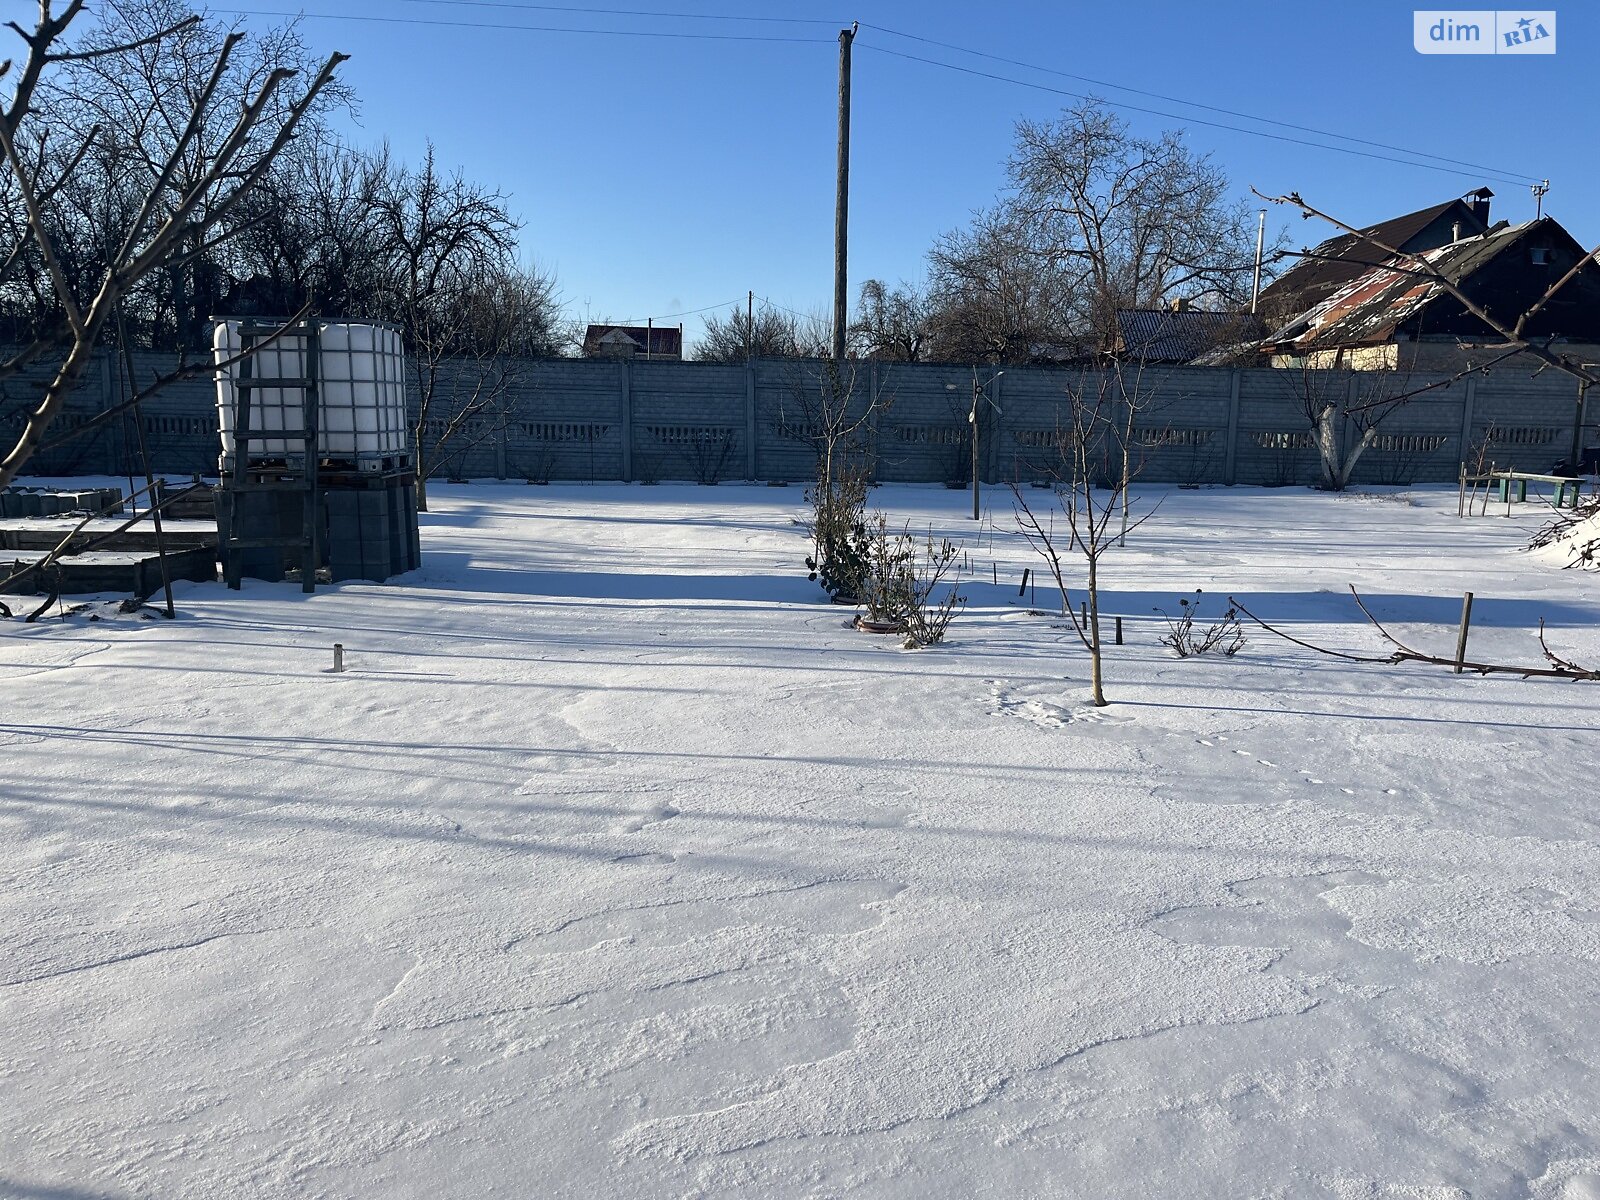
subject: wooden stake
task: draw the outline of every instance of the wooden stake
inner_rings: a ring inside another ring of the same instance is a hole
[[[1464,594],[1463,607],[1457,645],[1454,673],[1459,674],[1463,673],[1463,666],[1465,659],[1473,599],[1473,593],[1469,591]]]
[[[1119,616],[1115,618],[1115,645],[1124,645],[1123,624],[1122,618]]]
[[[1030,575],[1030,568],[1025,568],[1023,574],[1018,593],[1019,598],[1025,593],[1028,586]]]
[[[345,670],[344,661],[344,647],[339,643],[333,643],[333,673],[341,673]]]

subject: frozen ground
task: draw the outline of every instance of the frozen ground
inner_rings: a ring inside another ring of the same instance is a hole
[[[1108,608],[1128,616],[1129,645],[1108,651],[1109,710],[1086,708],[1085,659],[1062,630],[1018,607],[1016,581],[1028,559],[999,491],[951,646],[917,654],[853,631],[798,573],[800,488],[438,487],[421,571],[384,587],[181,586],[181,620],[0,624],[0,1194],[28,1198],[790,1196],[1600,1198],[1600,859],[1595,789],[1600,686],[1347,664],[1259,636],[1232,662],[1177,661],[1157,645],[1150,610],[1199,585],[1341,648],[1377,645],[1343,591],[1353,581],[1405,635],[1448,651],[1464,588],[1476,591],[1474,655],[1538,661],[1531,629],[1545,616],[1556,649],[1600,660],[1598,581],[1518,552],[1538,513],[1457,521],[1453,492],[1334,497],[1303,491],[1178,490],[1107,568]],[[873,503],[971,539],[961,492],[886,488]],[[349,673],[327,674],[333,641],[348,647]]]

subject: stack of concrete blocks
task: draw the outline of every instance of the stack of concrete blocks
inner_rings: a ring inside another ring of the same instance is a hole
[[[415,483],[409,474],[369,477],[365,486],[340,487],[323,493],[327,536],[325,556],[332,581],[355,579],[381,581],[421,566]]]
[[[123,494],[120,488],[103,488],[71,491],[37,488],[8,488],[0,492],[0,518],[51,516],[78,513],[121,513],[123,509]]]
[[[343,476],[323,481],[319,497],[318,535],[321,561],[332,581],[359,579],[381,581],[421,566],[414,476],[408,472],[388,475]],[[297,537],[303,529],[303,493],[288,490],[239,494],[222,488],[216,494],[218,527],[228,529],[231,505],[242,500],[245,504],[238,535],[245,540]],[[279,582],[299,566],[299,552],[291,547],[241,548],[241,576]]]

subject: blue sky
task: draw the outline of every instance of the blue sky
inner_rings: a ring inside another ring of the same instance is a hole
[[[554,270],[576,315],[684,321],[692,339],[702,317],[673,315],[744,297],[747,289],[797,311],[827,306],[831,293],[837,37],[840,24],[863,23],[854,54],[850,275],[853,292],[865,278],[921,279],[927,246],[997,194],[1016,118],[1053,116],[1070,98],[892,56],[893,50],[1173,114],[1124,113],[1139,133],[1180,127],[1232,177],[1240,194],[1294,190],[1359,224],[1435,203],[1489,182],[1496,216],[1520,221],[1534,215],[1526,179],[1550,178],[1546,209],[1589,245],[1600,239],[1595,156],[1577,118],[1600,107],[1593,57],[1597,22],[1592,6],[1560,8],[1556,56],[1421,56],[1412,47],[1412,7],[1386,3],[998,3],[980,6],[936,0],[840,0],[762,5],[713,0],[566,0],[566,8],[438,0],[236,0],[215,8],[306,13],[302,31],[314,48],[352,53],[344,72],[361,99],[356,141],[388,141],[410,159],[432,138],[442,161],[507,191],[522,222],[525,255]],[[1247,126],[1320,143],[1333,140],[975,57],[884,32],[889,29],[1124,86],[1495,168],[1432,170],[1266,139],[1200,122]],[[598,8],[770,18],[751,22],[595,13]],[[1296,245],[1314,243],[1330,232],[1274,210]],[[660,36],[685,33],[800,38],[799,42],[713,40]],[[553,32],[551,26],[650,33],[642,37]]]

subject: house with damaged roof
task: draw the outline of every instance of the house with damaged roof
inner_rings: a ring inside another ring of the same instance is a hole
[[[1431,247],[1396,256],[1373,254],[1352,272],[1353,252],[1338,263],[1343,279],[1329,286],[1325,272],[1315,284],[1326,296],[1276,327],[1260,345],[1274,366],[1346,367],[1360,370],[1457,371],[1503,354],[1505,340],[1437,280],[1435,272],[1496,320],[1511,326],[1581,262],[1579,269],[1526,325],[1523,332],[1531,340],[1559,345],[1567,353],[1600,363],[1600,267],[1554,218],[1545,217],[1515,225],[1502,222]]]
[[[1373,247],[1380,244],[1405,253],[1421,253],[1488,231],[1493,193],[1485,186],[1465,196],[1368,226],[1358,234],[1340,234],[1300,253],[1300,261],[1262,289],[1257,308],[1270,325],[1280,325],[1318,305],[1389,256]]]

